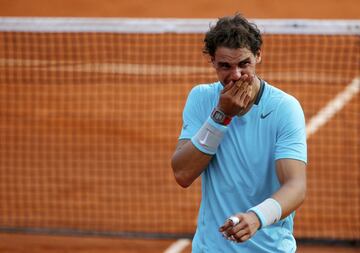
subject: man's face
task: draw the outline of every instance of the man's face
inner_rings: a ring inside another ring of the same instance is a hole
[[[212,61],[213,65],[216,70],[219,81],[225,86],[231,81],[235,82],[239,80],[242,75],[246,74],[249,76],[254,76],[255,72],[256,64],[261,61],[261,57],[260,50],[255,56],[248,48],[243,48],[233,49],[224,47],[220,47],[216,50],[214,58],[212,56]]]

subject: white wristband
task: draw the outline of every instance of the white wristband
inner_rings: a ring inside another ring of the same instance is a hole
[[[282,213],[282,209],[280,205],[276,200],[272,198],[269,198],[264,201],[258,205],[249,209],[248,212],[253,211],[258,217],[261,223],[260,229],[261,228],[262,228],[275,223],[279,221],[281,218]]]
[[[207,120],[199,130],[191,139],[192,142],[195,147],[204,153],[211,155],[215,154],[220,143],[223,138],[224,135],[227,130],[227,126],[222,125],[215,122],[209,117]]]

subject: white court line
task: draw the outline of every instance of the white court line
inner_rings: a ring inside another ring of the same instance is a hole
[[[48,60],[37,60],[4,58],[0,58],[0,67],[25,68],[31,68],[35,70],[43,69],[49,71],[55,71],[78,72],[89,73],[122,74],[145,75],[186,74],[206,73],[207,74],[212,73],[212,67],[206,67],[186,66],[178,65],[167,65],[145,64],[117,63],[108,63],[104,62],[100,63],[89,63],[79,62]]]
[[[170,247],[166,249],[164,253],[179,253],[183,250],[189,245],[191,244],[191,240],[189,239],[180,239],[170,245]]]
[[[353,79],[351,83],[322,109],[313,117],[309,121],[306,128],[307,135],[307,139],[308,138],[323,126],[327,122],[339,111],[359,92],[360,88],[360,77],[358,77]],[[179,253],[192,242],[188,239],[180,239],[173,244],[163,253]]]
[[[351,83],[340,93],[324,107],[313,117],[309,121],[306,128],[307,138],[314,134],[317,130],[325,124],[339,111],[359,92],[360,88],[360,77],[358,77],[353,79]]]
[[[208,67],[202,66],[167,65],[153,64],[122,63],[118,62],[88,62],[74,61],[52,60],[26,59],[0,58],[0,67],[23,68],[31,68],[31,70],[42,70],[58,72],[59,71],[69,72],[88,73],[120,74],[139,75],[172,75],[176,74],[180,75],[197,74],[202,74],[209,75],[214,74],[214,71],[210,65]],[[261,74],[265,79],[270,79],[274,81],[279,80],[290,83],[293,82],[325,82],[329,84],[341,84],[343,76],[326,73],[308,72],[307,71],[301,72],[282,71],[277,72],[273,71],[270,72],[262,71]]]

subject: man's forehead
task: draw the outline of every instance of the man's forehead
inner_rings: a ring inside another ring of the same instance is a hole
[[[214,60],[221,62],[236,63],[247,60],[248,59],[253,56],[252,52],[249,49],[245,48],[240,48],[234,49],[222,47],[221,47],[216,50]]]

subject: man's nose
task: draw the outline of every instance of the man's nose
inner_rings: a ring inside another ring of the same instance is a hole
[[[234,81],[238,81],[242,75],[242,69],[238,67],[234,67],[232,70],[231,75],[231,79]]]

